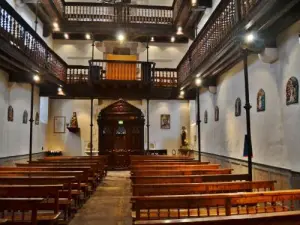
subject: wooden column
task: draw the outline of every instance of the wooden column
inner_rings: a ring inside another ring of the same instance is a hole
[[[33,131],[33,121],[34,123],[33,117],[33,113],[34,97],[34,83],[31,83],[31,97],[30,114],[30,120],[29,118],[30,125],[30,129],[29,146],[29,162],[33,161],[32,160],[32,147]]]
[[[91,106],[90,119],[91,123],[90,124],[90,157],[94,156],[92,155],[93,151],[92,153],[93,147],[93,98],[91,98]]]
[[[243,58],[244,70],[245,90],[245,106],[244,106],[246,113],[246,126],[247,132],[245,142],[246,140],[246,145],[248,148],[248,172],[250,179],[251,182],[252,180],[252,148],[251,125],[250,110],[252,106],[250,105],[249,94],[249,90],[248,71],[248,51],[247,49],[243,49]]]
[[[199,92],[200,88],[198,87],[197,86],[196,93],[196,103],[197,111],[196,118],[197,128],[198,144],[198,155],[199,157],[198,161],[201,162],[201,129],[200,124],[201,126],[200,113],[200,90]]]
[[[150,138],[149,131],[149,126],[150,128],[149,119],[149,99],[147,99],[147,125],[146,123],[147,131],[147,152],[149,152],[149,136]]]
[[[149,62],[149,40],[147,40],[146,51],[147,55],[146,60],[147,58],[147,62]]]

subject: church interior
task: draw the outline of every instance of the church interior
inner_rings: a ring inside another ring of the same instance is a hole
[[[60,224],[81,225],[235,225],[300,225],[300,139],[298,135],[300,124],[299,88],[300,70],[300,0],[9,0],[0,0],[0,224],[15,225],[56,225]]]

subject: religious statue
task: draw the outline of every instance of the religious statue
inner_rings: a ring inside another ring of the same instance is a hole
[[[78,124],[76,112],[73,112],[73,115],[70,121],[70,125],[68,125],[72,128],[78,128]]]
[[[181,146],[187,146],[188,144],[187,140],[186,137],[187,139],[186,127],[184,126],[182,126],[181,139]]]
[[[14,111],[12,106],[9,106],[8,109],[8,121],[13,122],[14,118]]]
[[[289,105],[293,104],[298,103],[299,93],[299,86],[298,81],[296,77],[291,77],[288,82],[286,88],[286,104]]]

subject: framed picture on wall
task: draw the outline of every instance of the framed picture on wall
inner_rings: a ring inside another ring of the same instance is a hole
[[[160,120],[161,118],[161,129],[170,129],[170,114],[162,114]]]
[[[66,123],[66,117],[62,116],[55,116],[54,119],[54,133],[65,133]]]

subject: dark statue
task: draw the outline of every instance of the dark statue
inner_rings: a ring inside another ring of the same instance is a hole
[[[188,144],[186,139],[187,137],[186,129],[184,125],[182,128],[181,139],[181,146],[187,146],[187,144]]]

